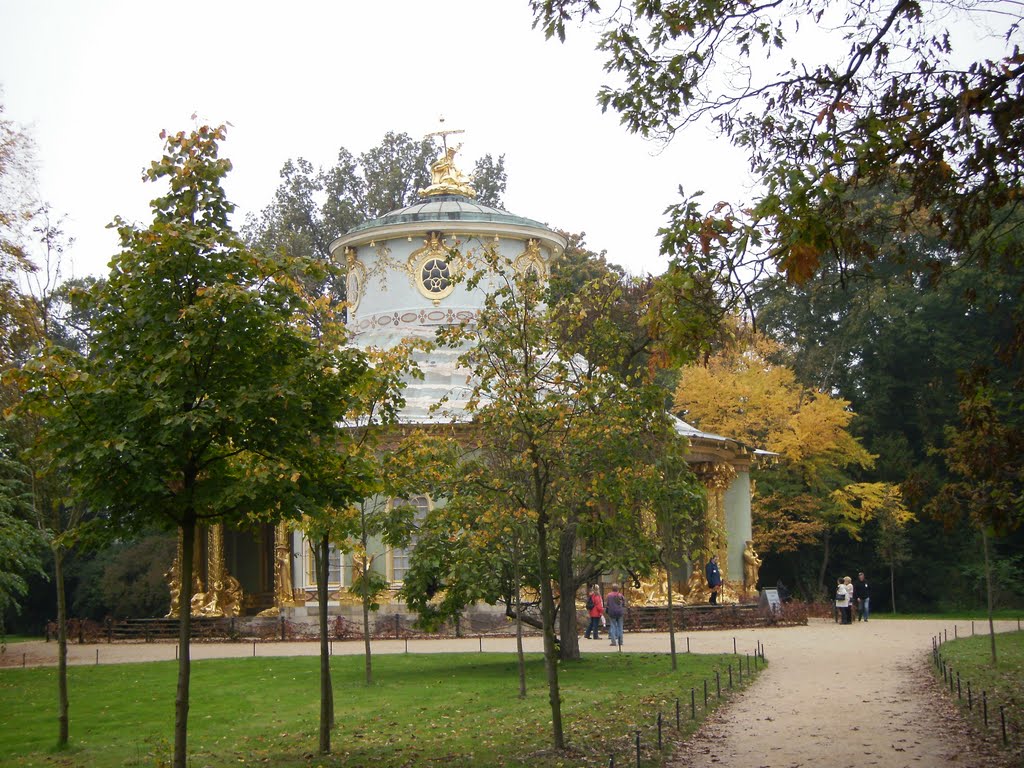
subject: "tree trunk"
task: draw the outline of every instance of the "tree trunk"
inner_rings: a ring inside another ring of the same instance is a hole
[[[57,596],[58,654],[58,720],[59,724],[58,749],[67,747],[69,740],[69,708],[67,678],[67,634],[66,630],[67,616],[66,598],[63,569],[64,554],[62,545],[58,544],[53,547],[55,584]]]
[[[670,643],[671,669],[676,670],[677,668],[676,643],[675,636],[673,602],[672,571],[667,561],[663,564],[666,570],[667,582],[668,624]]]
[[[981,528],[984,556],[987,600],[987,606],[988,620],[990,632],[990,642],[991,660],[992,666],[997,666],[997,655],[993,616],[993,596],[988,537],[984,525]]]
[[[329,538],[325,536],[314,546],[318,553],[315,564],[317,578],[318,616],[320,635],[320,695],[321,700],[319,730],[319,754],[328,754],[331,750],[331,728],[333,724],[333,693],[330,668],[329,648],[328,611]]]
[[[830,554],[830,533],[826,530],[823,535],[823,554],[821,567],[819,573],[819,595],[826,590],[826,584],[825,580]],[[833,588],[833,593],[836,591]]]
[[[560,608],[559,612],[560,658],[566,661],[580,659],[580,654],[576,608],[575,603],[577,584],[573,565],[573,561],[576,545],[576,526],[570,522],[563,529],[559,538],[559,574]]]
[[[370,565],[368,551],[368,533],[365,509],[361,504],[361,543],[363,551],[363,561],[361,569],[362,592],[361,601],[363,623],[365,682],[367,686],[371,686],[373,681],[372,670],[371,639],[369,623],[370,601],[368,576]]]
[[[894,564],[890,562],[890,579],[891,601],[891,609],[893,614],[896,614],[895,592],[894,583]]]
[[[371,643],[371,634],[369,624],[370,604],[370,599],[366,587],[366,580],[368,577],[368,566],[364,563],[362,576],[363,578],[364,588],[361,601],[362,605],[363,629],[364,651],[365,683],[368,687],[373,684]]]
[[[543,639],[545,663],[549,692],[549,700],[552,716],[552,732],[554,749],[565,750],[565,744],[561,714],[561,705],[558,674],[558,663],[555,634],[555,612],[551,581],[549,570],[547,533],[548,517],[546,513],[540,511],[536,524],[538,547],[539,569],[538,573],[541,592],[541,600],[543,623]]]
[[[175,705],[175,723],[173,768],[188,768],[187,739],[187,726],[189,709],[191,606],[196,532],[196,518],[194,513],[190,511],[184,515],[182,521],[181,583],[179,617],[178,658],[178,672]]]
[[[522,610],[521,597],[521,580],[518,545],[513,548],[513,573],[515,592],[516,618],[516,639],[519,686],[519,698],[523,699],[527,696],[526,679],[525,658],[523,646],[523,623],[521,617]]]

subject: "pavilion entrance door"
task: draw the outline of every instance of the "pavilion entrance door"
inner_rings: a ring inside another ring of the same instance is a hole
[[[228,572],[238,580],[243,590],[243,615],[254,615],[261,611],[274,606],[274,559],[275,527],[270,524],[263,524],[254,529],[225,531],[225,562]]]

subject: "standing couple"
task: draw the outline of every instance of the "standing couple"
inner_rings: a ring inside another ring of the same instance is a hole
[[[858,621],[868,622],[870,613],[870,588],[865,576],[864,572],[860,572],[856,583],[849,576],[838,579],[835,602],[837,622],[841,619],[841,624],[852,624],[854,607],[856,606]]]
[[[623,638],[623,621],[625,610],[625,598],[621,593],[617,584],[612,584],[611,590],[602,600],[599,585],[594,584],[587,596],[586,605],[590,619],[584,637],[588,639],[599,639],[599,628],[604,625],[604,618],[606,614],[610,625],[608,632],[610,645],[622,647]]]

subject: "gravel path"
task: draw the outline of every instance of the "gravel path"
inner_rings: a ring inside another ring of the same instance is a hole
[[[1000,754],[967,731],[958,711],[927,674],[932,636],[955,632],[951,623],[883,620],[844,626],[818,620],[803,628],[773,632],[764,639],[769,665],[754,684],[725,709],[722,715],[704,726],[672,764],[681,768],[809,768],[814,765],[835,768],[934,766],[994,767],[1013,764],[1005,753]],[[1017,629],[1016,622],[998,622],[996,632]],[[960,634],[971,634],[970,622],[958,626]]]
[[[841,626],[831,621],[812,620],[808,627],[713,631],[677,634],[677,650],[701,653],[747,653],[763,642],[769,665],[752,686],[738,696],[695,735],[671,764],[677,768],[837,768],[935,766],[998,768],[1012,763],[967,732],[957,710],[930,679],[927,668],[931,637],[954,629],[949,622],[885,620]],[[101,664],[175,659],[174,643],[101,644],[69,646],[69,664]],[[471,638],[442,640],[374,640],[374,653],[428,653],[458,651],[515,651],[514,638]],[[242,642],[234,643],[194,643],[190,654],[194,660],[225,657],[317,655],[318,643]],[[0,657],[0,667],[51,665],[57,663],[55,643],[30,642],[13,644]],[[668,637],[664,634],[626,634],[623,651],[668,651]],[[333,642],[333,654],[361,654],[361,641]],[[604,641],[581,640],[584,654],[610,650]],[[541,638],[526,638],[527,651],[541,652]],[[1017,622],[997,622],[997,632],[1017,629]],[[970,622],[958,625],[960,634],[971,634]],[[988,626],[978,622],[979,633]]]

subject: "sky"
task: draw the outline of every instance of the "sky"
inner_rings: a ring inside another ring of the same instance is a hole
[[[39,193],[75,240],[64,256],[63,276],[104,275],[118,243],[108,225],[116,216],[145,225],[150,221],[148,201],[162,193],[161,186],[141,182],[142,170],[161,153],[160,131],[190,130],[197,124],[230,124],[222,152],[235,166],[224,186],[238,208],[233,224],[240,228],[247,213],[257,213],[270,202],[284,161],[301,156],[316,165],[332,165],[341,146],[356,155],[378,144],[388,130],[418,138],[441,127],[464,130],[458,166],[469,172],[478,156],[504,154],[508,185],[504,200],[507,210],[571,232],[585,232],[587,244],[633,274],[660,274],[668,263],[659,253],[658,229],[664,222],[663,209],[680,199],[678,189],[705,190],[707,203],[744,196],[745,165],[724,140],[701,128],[679,136],[666,148],[628,133],[614,113],[602,114],[595,98],[600,85],[613,82],[604,71],[593,28],[575,29],[564,45],[533,29],[528,0],[348,0],[277,2],[242,0],[155,2],[151,0],[0,0],[0,85],[6,118],[19,123],[35,140]]]

